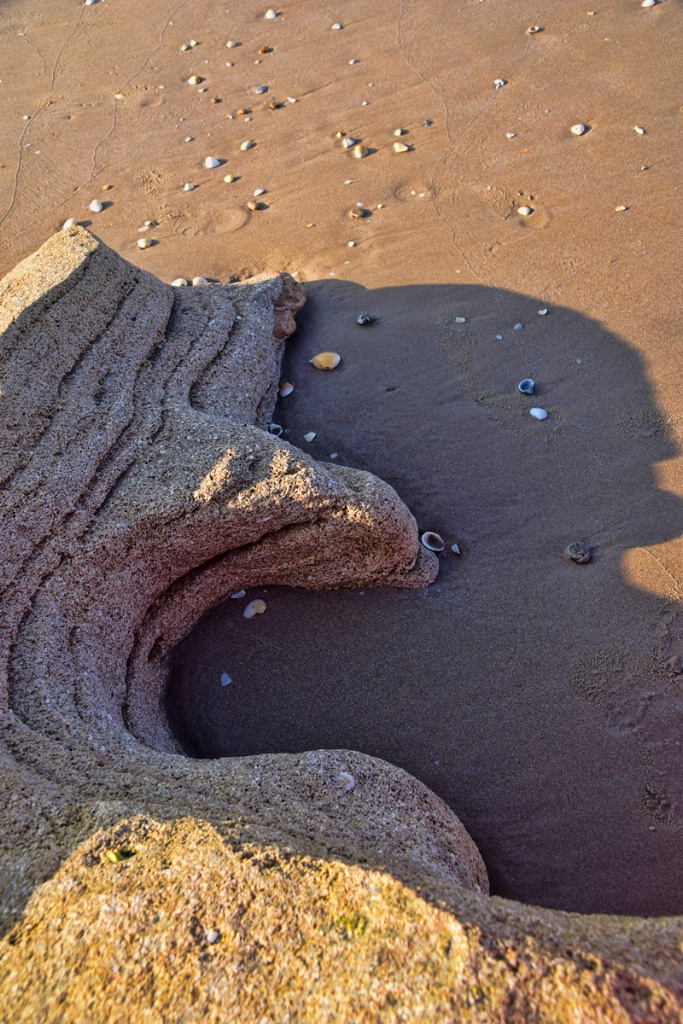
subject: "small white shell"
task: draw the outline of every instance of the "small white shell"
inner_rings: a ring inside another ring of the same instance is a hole
[[[103,208],[104,208],[102,203],[99,199],[95,199],[90,202],[89,207],[89,211],[96,213],[102,212]]]
[[[451,550],[454,554],[458,555],[461,555],[462,553],[461,549],[457,543],[455,543],[451,546]]]
[[[235,181],[235,176],[231,174],[229,174],[225,176],[223,180],[227,183],[231,183]]]
[[[343,148],[348,149],[352,147],[357,144],[357,140],[352,137],[348,136],[342,139],[342,144]]]
[[[298,99],[294,97],[290,96],[286,98],[290,104],[294,104],[298,102]]]
[[[237,46],[238,44],[235,40],[230,40],[225,44],[227,48],[233,48]]]
[[[521,216],[526,217],[531,215],[533,211],[531,207],[527,206],[522,206],[517,209],[517,213]]]
[[[308,361],[315,367],[321,370],[332,370],[338,366],[341,361],[341,355],[337,353],[325,351],[317,354],[311,359]]]
[[[314,440],[316,436],[316,432],[309,432],[304,435],[304,440],[310,443]]]
[[[339,23],[335,23],[331,26],[332,30],[341,30],[343,26]]]
[[[201,77],[196,75],[192,75],[188,80],[188,84],[193,85],[191,86],[198,85],[202,81]]]
[[[275,422],[269,424],[269,432],[275,436],[280,437],[283,432],[283,427]]]
[[[294,385],[288,382],[283,382],[279,388],[279,397],[286,397],[290,395],[294,390]]]
[[[354,157],[360,159],[366,156],[368,151],[366,147],[362,144],[358,144],[354,146]]]
[[[420,540],[424,547],[434,552],[442,552],[445,547],[445,543],[440,535],[431,531],[426,531],[421,535]]]
[[[397,153],[402,153],[407,152],[411,149],[409,146],[401,142],[395,142],[393,145],[393,151]]]
[[[208,281],[205,277],[197,276],[192,279],[192,286],[198,286],[207,285]]]
[[[455,323],[460,324],[464,323],[466,322],[466,318],[461,316],[456,316],[455,319]]]
[[[354,240],[350,240],[347,244],[348,247],[354,247],[356,246],[356,242]]]
[[[628,207],[627,206],[622,204],[623,205],[616,206],[615,208],[615,212],[623,212],[627,211]]]
[[[354,777],[347,771],[340,771],[338,777],[344,791],[349,792],[355,788],[356,783]]]
[[[646,129],[641,126],[636,125],[635,127],[634,125],[634,131],[640,135],[642,135],[646,134]]]
[[[141,249],[146,249],[152,246],[152,241],[147,238],[141,238],[137,240],[137,247]]]
[[[204,166],[209,169],[217,168],[220,164],[220,160],[211,156],[207,156],[204,161]]]
[[[182,278],[178,278],[171,282],[171,287],[185,287],[189,285],[187,279]]]
[[[403,135],[405,131],[401,128],[394,130],[394,136],[399,137]]]
[[[267,189],[261,188],[257,188],[253,193],[254,197],[257,197],[266,194]]]
[[[68,218],[61,227],[65,230],[72,228],[76,226],[78,222],[75,218]]]
[[[242,598],[246,596],[246,592],[243,588],[230,595],[232,599],[238,599]]]
[[[194,190],[197,187],[193,184],[191,183],[185,183],[183,186],[183,190],[187,192]]]
[[[577,123],[570,128],[571,132],[575,135],[580,136],[588,131],[588,126],[582,123]]]
[[[263,614],[266,609],[266,602],[260,599],[256,599],[248,604],[243,611],[243,615],[246,619],[250,619],[257,615]]]
[[[515,138],[516,137],[516,133],[511,131],[507,131],[509,132],[506,132],[506,138],[511,139]]]
[[[495,79],[493,84],[495,89],[499,89],[503,87],[507,84],[507,81],[502,79],[503,78],[499,78]]]
[[[538,315],[545,316],[548,312],[548,308],[538,309]]]
[[[241,144],[240,149],[241,151],[245,151],[249,150],[257,144],[252,140],[247,140]]]
[[[268,20],[273,20],[277,18],[277,12],[273,9],[268,9],[263,17]]]
[[[232,678],[225,672],[221,672],[220,681],[222,686],[227,686],[232,682]]]
[[[642,0],[644,1],[640,5],[644,8],[650,8],[655,6],[657,1],[658,0]]]
[[[254,93],[258,95],[266,93],[268,90],[268,86],[266,85],[259,85],[254,88]]]
[[[548,415],[547,411],[544,408],[534,407],[529,410],[531,416],[538,420],[543,420],[547,419]]]

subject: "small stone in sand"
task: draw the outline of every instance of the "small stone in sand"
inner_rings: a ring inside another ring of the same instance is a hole
[[[99,199],[95,199],[90,202],[89,207],[89,211],[96,213],[102,212],[104,208],[102,203]]]
[[[66,230],[72,228],[76,226],[78,222],[75,218],[68,218],[61,227]]]
[[[287,99],[290,104],[294,104],[298,102],[298,99],[294,97],[289,96]]]
[[[308,442],[308,443],[312,442],[315,438],[316,436],[316,432],[307,432],[304,436],[304,440]]]
[[[531,416],[538,420],[544,420],[548,417],[548,413],[544,408],[534,407],[529,410]]]
[[[571,132],[575,135],[580,136],[584,134],[588,131],[588,126],[583,123],[577,123],[570,128]]]
[[[354,155],[358,160],[366,156],[368,152],[367,148],[361,144],[355,145],[353,151]]]
[[[228,183],[232,183],[236,180],[234,175],[230,174],[229,174],[224,177],[224,182]]]
[[[634,131],[640,135],[645,135],[646,133],[646,129],[641,126],[636,125],[635,127],[634,125]]]
[[[187,143],[194,141],[194,137],[188,136],[186,136],[184,141]]]
[[[212,169],[218,167],[220,164],[220,160],[211,156],[205,157],[204,166],[208,169]]]
[[[520,322],[520,323],[515,324],[513,329],[517,331],[524,329],[524,324]]]
[[[343,26],[339,23],[335,23],[331,26],[332,30],[341,30]]]
[[[509,131],[510,132],[506,132],[506,138],[511,139],[515,138],[517,133],[513,132]]]
[[[266,85],[259,85],[254,88],[254,92],[259,95],[262,94],[266,93],[268,90],[268,86]]]
[[[644,8],[650,8],[655,6],[657,1],[658,0],[642,0],[644,1],[640,5]]]
[[[251,149],[257,144],[253,140],[249,140],[242,143],[240,147],[240,151],[246,151]]]
[[[396,141],[393,145],[393,151],[397,153],[404,153],[409,151],[410,147],[404,143]]]
[[[587,564],[591,559],[591,552],[589,546],[580,541],[570,543],[566,548],[564,553],[568,558],[577,564]]]
[[[208,944],[215,944],[219,939],[219,933],[215,930],[211,929],[206,934],[206,940]]]
[[[494,87],[496,90],[500,89],[506,85],[507,81],[500,78],[494,79]]]
[[[171,282],[172,287],[187,287],[188,283],[187,279],[182,278],[178,278]]]
[[[357,318],[356,323],[361,326],[365,326],[370,324],[374,322],[376,318],[371,314],[367,312],[361,312]]]
[[[248,210],[255,212],[262,209],[262,204],[253,201],[249,201],[246,205]]]
[[[518,214],[524,217],[530,216],[533,212],[532,208],[528,206],[522,206],[517,209]]]
[[[451,545],[451,550],[454,554],[459,555],[463,554],[457,542],[456,544]]]
[[[268,9],[263,17],[268,20],[273,20],[277,18],[277,12],[273,9]]]
[[[152,241],[147,238],[139,238],[136,243],[138,248],[142,249],[146,249],[152,246]]]
[[[267,189],[261,188],[257,188],[253,193],[254,197],[257,197],[266,194]]]
[[[208,280],[204,277],[200,276],[197,276],[192,279],[192,286],[202,286],[208,284]]]
[[[628,207],[625,205],[619,205],[615,207],[615,212],[623,212],[627,211]]]
[[[358,140],[352,137],[348,136],[342,138],[342,144],[343,148],[347,149],[351,148],[356,145]]]
[[[238,47],[239,43],[233,40],[228,40],[230,41],[226,42],[226,47],[229,48],[233,48]]]
[[[548,310],[547,308],[543,308],[538,310],[538,315],[544,316],[548,314]]]
[[[185,183],[183,186],[183,190],[187,192],[194,190],[197,187],[193,184],[189,183]]]
[[[347,244],[348,247],[355,247],[356,245],[356,241],[354,240],[349,240]]]
[[[200,76],[192,75],[188,80],[188,84],[192,85],[192,86],[200,84],[202,80]]]
[[[250,619],[257,615],[260,615],[264,613],[266,609],[266,605],[265,601],[258,599],[249,603],[245,608],[242,615],[247,619]]]
[[[232,678],[225,672],[223,672],[220,677],[221,685],[224,686],[231,684]],[[208,940],[208,935],[207,938]]]
[[[466,318],[461,316],[456,316],[455,319],[455,323],[458,324],[462,324],[466,322]]]
[[[400,128],[395,130],[394,131],[394,136],[398,137],[402,136],[405,132],[404,129]]]

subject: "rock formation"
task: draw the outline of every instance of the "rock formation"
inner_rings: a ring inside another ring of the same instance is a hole
[[[174,289],[126,262],[82,228],[58,233],[0,283],[0,736],[0,924],[0,1021],[254,1020],[673,1021],[681,1019],[681,921],[583,917],[528,908],[489,896],[480,854],[456,817],[437,797],[405,772],[365,755],[341,750],[194,762],[179,753],[162,710],[168,653],[204,611],[237,589],[273,583],[302,587],[427,586],[436,575],[436,558],[419,545],[414,519],[391,488],[368,473],[321,464],[266,431],[276,399],[281,354],[304,294],[287,275],[195,288]]]

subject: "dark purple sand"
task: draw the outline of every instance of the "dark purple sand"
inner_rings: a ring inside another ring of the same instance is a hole
[[[629,586],[620,567],[626,549],[667,540],[683,533],[683,502],[656,487],[652,465],[675,454],[639,357],[629,345],[579,314],[556,308],[541,318],[534,298],[470,286],[425,286],[367,291],[354,284],[322,282],[308,287],[310,300],[288,349],[282,377],[296,384],[294,395],[281,401],[274,418],[286,428],[286,438],[322,459],[337,451],[341,462],[373,471],[393,484],[415,514],[420,528],[439,531],[448,544],[438,581],[426,591],[308,592],[274,588],[227,601],[209,614],[176,651],[167,705],[172,726],[188,752],[201,758],[323,748],[352,748],[386,759],[413,773],[451,805],[481,848],[496,894],[571,911],[648,915],[683,913],[680,682],[673,657],[683,632],[679,606]],[[344,361],[334,373],[316,372],[307,360],[321,349],[339,350]],[[578,538],[592,545],[592,563],[580,567],[563,557],[564,545]],[[268,612],[250,622],[241,616],[245,602],[265,595]],[[516,383],[529,375],[539,383],[536,396],[520,396]],[[361,309],[379,317],[370,328],[354,325]],[[549,419],[541,424],[528,414],[534,404],[549,409]],[[462,558],[449,553],[451,543],[461,544]],[[310,429],[318,432],[310,446],[302,438]],[[222,687],[223,671],[234,681]]]

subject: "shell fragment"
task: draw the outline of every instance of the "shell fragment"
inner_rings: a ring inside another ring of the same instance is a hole
[[[543,420],[547,419],[548,415],[547,411],[544,408],[534,407],[529,410],[531,416],[538,420]]]
[[[321,352],[314,356],[309,362],[315,367],[321,370],[332,370],[338,366],[341,361],[341,357],[339,353],[329,352]]]
[[[253,600],[245,608],[243,612],[243,618],[250,619],[265,612],[266,608],[266,602],[260,599]]]
[[[442,552],[445,547],[445,543],[443,539],[439,534],[432,531],[426,531],[421,535],[420,540],[424,547],[434,552]]]

